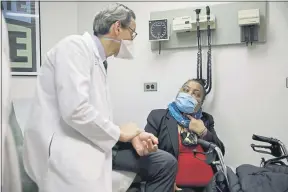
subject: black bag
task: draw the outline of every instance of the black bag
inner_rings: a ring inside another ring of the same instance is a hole
[[[263,157],[262,160],[262,167],[266,168],[272,171],[277,173],[281,173],[288,174],[288,165],[283,162],[282,160],[287,158],[287,156],[282,156],[278,157],[265,161]]]
[[[272,171],[277,173],[281,173],[288,174],[288,167],[287,165],[271,164],[267,164],[263,167],[266,168]]]
[[[206,186],[205,191],[206,192],[230,192],[229,187],[227,184],[226,179],[223,173],[219,171],[213,176],[213,177],[208,185]]]

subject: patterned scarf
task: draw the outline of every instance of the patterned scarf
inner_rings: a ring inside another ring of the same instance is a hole
[[[185,130],[187,131],[181,131],[180,133],[182,141],[182,144],[186,146],[193,146],[197,145],[197,135],[189,130],[189,125],[191,120],[189,118],[182,114],[180,110],[179,110],[174,102],[173,102],[169,104],[168,109],[171,116],[176,120],[179,125],[187,129]],[[190,115],[196,119],[201,119],[202,117],[202,109],[201,109],[196,113]]]

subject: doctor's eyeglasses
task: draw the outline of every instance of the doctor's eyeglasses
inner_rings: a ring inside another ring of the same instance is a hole
[[[128,28],[130,29],[132,33],[131,37],[132,35],[132,40],[134,40],[138,34],[137,33],[135,30],[130,27]]]

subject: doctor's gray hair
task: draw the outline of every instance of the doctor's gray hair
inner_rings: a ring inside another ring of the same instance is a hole
[[[130,24],[132,17],[135,21],[136,17],[136,16],[134,12],[123,4],[115,3],[117,4],[114,4],[110,5],[99,12],[96,15],[94,19],[93,27],[94,35],[98,36],[108,34],[111,26],[111,25],[118,21],[120,21],[122,29],[123,28],[128,28]]]

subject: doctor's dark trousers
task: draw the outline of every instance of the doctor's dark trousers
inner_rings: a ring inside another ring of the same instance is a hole
[[[151,153],[146,156],[140,157],[134,149],[131,143],[121,143],[119,141],[113,149],[113,169],[116,170],[128,171],[137,173],[138,176],[140,176],[142,182],[146,182],[145,188],[145,192],[174,192],[174,184],[177,171],[177,161],[174,156],[173,156],[167,152],[160,150],[156,152]]]

